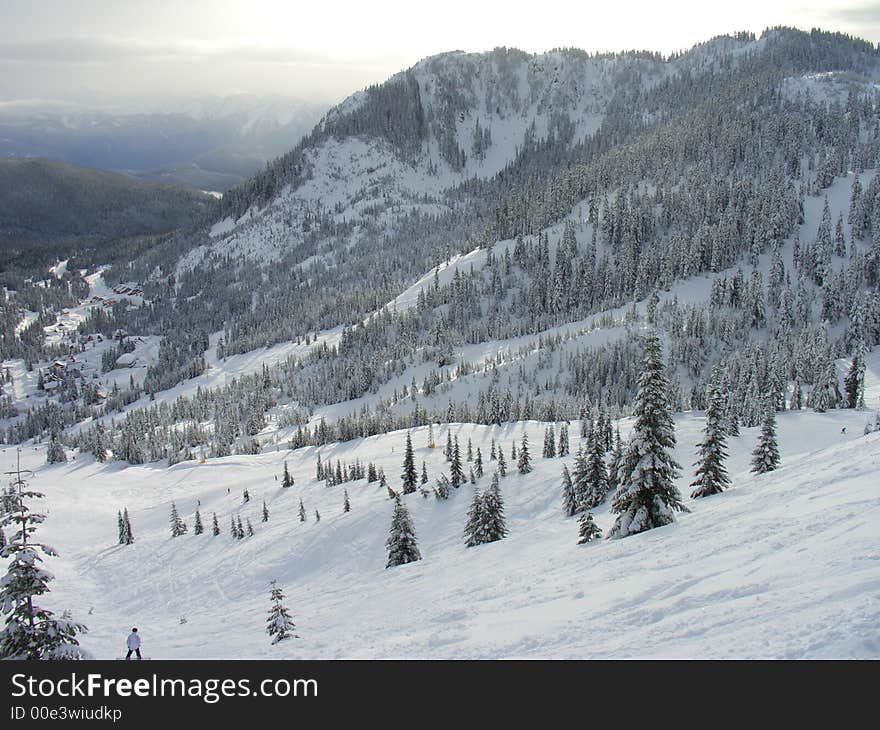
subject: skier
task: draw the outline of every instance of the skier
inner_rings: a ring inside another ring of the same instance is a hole
[[[126,660],[130,660],[132,653],[135,652],[138,660],[142,659],[140,648],[141,644],[141,641],[139,636],[137,627],[133,627],[130,634],[127,639],[127,643],[128,651],[126,656]]]

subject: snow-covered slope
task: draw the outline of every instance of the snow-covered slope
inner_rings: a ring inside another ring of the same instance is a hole
[[[685,500],[692,510],[673,525],[621,540],[577,545],[577,520],[562,517],[559,479],[564,459],[541,459],[538,452],[545,424],[532,422],[495,428],[452,423],[449,431],[483,451],[488,472],[477,485],[485,489],[494,463],[487,460],[492,438],[506,450],[527,431],[536,469],[525,477],[511,472],[501,483],[510,536],[499,542],[467,550],[460,538],[474,486],[466,484],[444,502],[415,493],[404,498],[413,516],[424,560],[385,571],[385,541],[392,508],[385,489],[363,481],[347,484],[353,511],[342,513],[343,486],[329,488],[315,480],[315,459],[376,462],[397,488],[405,434],[400,432],[342,444],[181,464],[174,467],[98,465],[85,455],[63,466],[43,466],[44,449],[26,450],[23,462],[37,471],[32,485],[46,493],[50,516],[41,531],[62,554],[49,565],[58,578],[46,603],[57,609],[70,608],[91,627],[84,645],[100,657],[117,656],[129,626],[139,625],[148,657],[287,657],[291,658],[388,657],[670,657],[877,658],[880,654],[875,628],[880,620],[880,549],[876,540],[880,514],[876,478],[880,465],[880,433],[862,434],[873,413],[841,410],[822,414],[789,411],[778,418],[783,468],[759,477],[747,472],[757,428],[730,440],[731,490],[705,500]],[[270,647],[263,625],[271,579],[284,586],[301,638]],[[685,469],[678,487],[687,496],[695,445],[704,423],[701,414],[687,413],[677,418],[678,459]],[[427,449],[427,428],[412,431],[417,466],[424,460],[432,482],[447,466],[440,449]],[[168,518],[172,500],[190,526],[197,505],[209,530],[201,536],[169,537]],[[129,509],[136,544],[116,546],[116,510]],[[256,536],[237,542],[229,536],[230,516],[251,518]],[[880,391],[877,355],[869,362],[869,401],[875,408]],[[296,481],[285,491],[278,480],[286,460]],[[607,504],[596,511],[597,523],[606,529],[613,519]],[[210,535],[211,512],[217,513],[222,535]],[[268,524],[259,522],[263,499],[271,513]],[[446,441],[446,426],[435,428],[438,446]],[[309,515],[306,524],[298,519],[300,497]],[[251,503],[242,505],[243,489],[250,490]]]

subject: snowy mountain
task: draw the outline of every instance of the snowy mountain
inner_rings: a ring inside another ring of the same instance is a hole
[[[99,268],[79,257],[8,279],[2,294],[2,436],[46,482],[51,515],[45,527],[62,549],[53,605],[101,616],[89,641],[96,653],[111,654],[118,623],[155,627],[160,656],[635,656],[864,657],[878,654],[865,634],[875,621],[873,548],[880,321],[880,51],[845,35],[780,29],[718,38],[666,59],[651,53],[592,55],[570,49],[534,56],[510,49],[435,56],[343,101],[294,147],[218,201],[210,224],[194,224]],[[638,455],[652,439],[630,438],[640,410],[667,414],[678,440],[667,448],[684,469],[659,481],[677,487],[690,511],[627,539],[577,545],[578,519],[562,513],[563,463],[574,473],[580,445],[615,483],[593,506],[593,518],[606,535],[645,466]],[[456,435],[463,451],[481,449],[486,474],[473,480],[482,492],[491,480],[493,445],[502,448],[510,473],[500,481],[509,536],[468,549],[461,538],[475,501],[466,463],[461,485],[440,451]],[[710,420],[727,441],[731,489],[704,499],[688,499],[698,444]],[[419,538],[422,560],[383,571],[393,493],[400,492]],[[300,641],[259,645],[270,580],[277,579],[292,599]],[[753,446],[770,440],[778,420],[781,467],[764,475],[748,471]],[[573,446],[567,456],[540,455],[541,437],[567,425]],[[415,444],[419,489],[408,494],[402,464],[407,432]],[[645,408],[645,334],[656,333],[655,381]],[[127,508],[135,543],[114,545],[113,516]],[[527,433],[535,470],[519,474],[515,454]],[[230,635],[228,647],[204,650],[205,631],[192,623]],[[172,504],[191,531],[170,538]],[[239,517],[255,534],[233,540]],[[196,507],[208,534],[192,535]],[[281,487],[286,462],[295,485]]]

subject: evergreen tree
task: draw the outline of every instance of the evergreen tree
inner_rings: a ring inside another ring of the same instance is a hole
[[[198,535],[202,534],[204,530],[199,510],[196,510],[195,514],[194,523],[194,535]]]
[[[2,550],[7,546],[7,541],[5,535],[5,534],[1,528],[0,531],[0,554],[2,554]]]
[[[267,619],[267,633],[272,639],[272,644],[276,644],[283,640],[295,635],[292,633],[295,628],[293,620],[288,610],[284,605],[284,595],[282,590],[277,584],[276,579],[270,582],[271,587],[270,598],[272,604]]]
[[[704,497],[721,492],[731,484],[724,463],[727,455],[726,448],[726,435],[724,431],[722,398],[714,385],[710,385],[708,397],[709,402],[706,417],[706,423],[702,441],[698,443],[699,457],[697,462],[696,479],[690,485],[695,488],[691,495],[692,498]]]
[[[526,474],[532,472],[531,460],[528,449],[528,441],[527,434],[524,432],[518,461],[518,470],[520,474]]]
[[[477,479],[481,479],[484,474],[483,460],[480,447],[478,447],[476,451],[476,455],[474,465],[474,472]]]
[[[212,518],[212,535],[217,536],[220,534],[220,530],[216,512],[214,512]]]
[[[468,512],[464,533],[465,545],[468,547],[476,546],[485,543],[483,529],[483,518],[482,514],[483,504],[482,494],[475,488],[470,508]]]
[[[765,473],[776,469],[780,463],[780,457],[777,443],[775,413],[772,408],[768,408],[762,424],[761,431],[756,446],[752,453],[751,472],[756,473]]]
[[[247,532],[247,536],[250,537],[254,536],[255,533],[250,520],[249,518],[246,518]]]
[[[127,508],[124,508],[122,517],[124,533],[123,538],[123,542],[128,545],[133,544],[134,540],[133,533]]]
[[[289,471],[287,461],[285,460],[283,469],[282,484],[282,488],[289,488],[294,485],[294,481]],[[319,466],[320,464],[320,456],[319,458]]]
[[[490,461],[495,460],[496,460],[497,457],[496,452],[496,446],[494,438],[491,440]]]
[[[125,531],[123,519],[121,510],[117,512],[118,531],[118,544],[125,544]]]
[[[508,534],[504,515],[503,500],[501,495],[498,474],[494,473],[490,487],[483,493],[482,502],[483,533],[486,542],[492,542],[502,539]]]
[[[53,431],[50,437],[50,441],[47,450],[47,463],[51,464],[58,463],[62,463],[67,461],[66,454],[58,433]]]
[[[501,478],[506,477],[507,470],[506,469],[506,463],[502,452],[499,448],[497,462],[498,460],[497,470]]]
[[[421,556],[419,551],[414,527],[409,513],[398,497],[396,498],[389,535],[386,543],[388,554],[386,569],[392,567],[420,560]]]
[[[602,532],[595,523],[591,511],[585,510],[579,519],[579,535],[578,544],[584,544],[602,537]]]
[[[864,407],[864,382],[866,366],[865,363],[865,350],[863,342],[859,342],[856,347],[853,356],[850,368],[844,381],[844,390],[846,398],[846,407],[852,409]]]
[[[570,452],[569,435],[569,431],[567,423],[561,426],[559,437],[558,453],[560,457],[568,456]]]
[[[588,438],[588,452],[586,456],[586,489],[583,495],[584,500],[582,504],[583,508],[592,509],[605,501],[608,491],[608,477],[604,454],[604,441],[600,427],[593,428]]]
[[[417,476],[410,433],[407,431],[402,477],[403,489],[403,493],[407,494],[415,492],[417,488]]]
[[[421,475],[420,481],[421,485],[427,484],[428,480],[428,476],[425,461],[423,460]]]
[[[451,485],[445,474],[441,474],[439,478],[437,479],[434,491],[435,497],[439,500],[445,500],[449,497]]]
[[[236,528],[237,536],[239,540],[244,539],[245,533],[240,516],[237,519],[237,523]]]
[[[71,620],[65,611],[60,618],[36,603],[40,596],[50,592],[48,585],[55,577],[39,565],[44,559],[39,555],[56,556],[57,552],[52,548],[35,540],[36,527],[46,519],[44,514],[31,510],[26,501],[44,497],[41,493],[28,489],[18,470],[13,486],[10,508],[0,516],[0,531],[9,524],[14,526],[13,534],[0,549],[0,558],[9,559],[6,576],[0,581],[0,613],[5,614],[5,626],[0,632],[0,660],[69,660],[90,658],[79,645],[77,635],[88,631],[83,624]]]
[[[178,537],[187,531],[187,526],[181,519],[177,510],[174,502],[172,502],[170,521],[170,529],[172,538]]]
[[[245,504],[249,502],[250,501],[250,497],[249,492],[246,488],[243,492],[243,503]]]
[[[563,465],[562,482],[563,512],[566,517],[572,516],[580,510],[580,501],[575,491],[570,473],[566,465]]]
[[[444,455],[447,461],[451,460],[453,448],[451,432],[450,430],[447,430],[447,442],[444,451]]]
[[[269,511],[265,500],[263,500],[261,518],[262,522],[267,523],[269,520]]]
[[[623,462],[623,444],[618,428],[614,442],[614,448],[612,452],[608,473],[608,492],[614,495],[619,485],[618,474],[620,467]]]
[[[231,516],[231,523],[230,532],[231,536],[235,539],[239,539],[238,531],[234,516]]]
[[[552,458],[556,456],[556,445],[555,434],[553,426],[548,426],[545,430],[545,434],[542,455],[543,458]]]
[[[344,491],[344,496],[343,513],[347,513],[351,511],[351,507],[348,493],[346,488]]]
[[[473,451],[471,438],[469,436],[467,446],[467,454],[466,458],[467,462],[473,462]]]
[[[450,470],[450,482],[454,488],[458,488],[465,480],[459,448],[458,438],[456,436],[452,450]]]
[[[619,477],[620,484],[613,498],[612,511],[618,516],[609,533],[609,537],[621,538],[670,523],[674,520],[673,511],[687,511],[673,482],[680,472],[680,468],[671,455],[676,443],[674,425],[668,402],[669,385],[665,374],[659,337],[652,333],[645,338],[645,358],[634,405],[635,422],[631,439],[624,455]]]
[[[834,361],[830,356],[825,356],[820,367],[818,379],[809,395],[808,404],[814,411],[819,413],[836,408],[840,401],[840,394],[836,369]]]
[[[583,447],[579,446],[574,462],[574,468],[572,476],[573,504],[572,503],[573,511],[569,514],[573,515],[581,511],[585,508],[591,494],[590,473],[590,468],[588,454],[584,452]],[[592,436],[588,433],[588,444],[592,443]]]

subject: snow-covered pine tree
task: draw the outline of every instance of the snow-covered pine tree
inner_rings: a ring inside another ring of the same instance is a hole
[[[60,437],[57,431],[53,431],[51,435],[47,451],[47,463],[51,464],[58,463],[62,463],[67,461],[66,453],[62,444],[61,445]]]
[[[515,463],[517,462],[518,458],[517,450],[515,440],[512,444],[511,449],[511,461]]]
[[[579,519],[579,535],[578,544],[584,544],[602,537],[602,530],[595,524],[591,511],[585,510]]]
[[[270,516],[268,508],[264,499],[262,505],[261,517],[261,521],[265,523],[269,522],[269,516]]]
[[[343,513],[347,513],[351,511],[350,499],[346,488],[344,491],[344,496]]]
[[[212,518],[212,536],[219,536],[220,532],[219,524],[216,512],[214,512]]]
[[[436,485],[434,491],[435,497],[439,500],[445,500],[449,497],[451,485],[449,480],[445,474],[441,474],[439,478],[436,481]]]
[[[808,404],[816,412],[820,413],[837,407],[840,401],[840,394],[836,369],[834,360],[827,354],[819,367],[819,374],[817,380],[808,398]]]
[[[573,506],[574,510],[571,515],[578,513],[585,508],[591,493],[590,476],[588,453],[585,453],[582,446],[579,446],[577,454],[575,455],[573,472],[572,477],[572,485],[574,502]],[[588,446],[592,440],[592,434],[588,431]]]
[[[199,510],[196,510],[194,520],[194,535],[198,535],[202,534],[204,530]]]
[[[118,529],[118,544],[124,544],[124,539],[125,535],[123,518],[122,516],[122,512],[118,511],[117,515]]]
[[[243,503],[247,503],[250,501],[250,497],[248,489],[244,489],[243,494]]]
[[[26,500],[43,498],[43,494],[29,489],[17,470],[11,508],[0,517],[0,531],[8,525],[14,525],[13,534],[0,549],[0,558],[9,559],[6,575],[0,581],[0,613],[5,614],[5,626],[0,632],[0,660],[65,660],[86,659],[90,657],[79,645],[77,635],[88,631],[83,624],[71,620],[66,612],[59,619],[53,612],[38,605],[34,600],[51,591],[48,586],[55,576],[38,565],[44,560],[40,555],[56,556],[57,552],[49,546],[34,539],[37,526],[45,520],[45,515],[30,509]]]
[[[490,457],[490,461],[495,460],[496,460],[497,457],[496,452],[496,446],[494,438],[491,441]]]
[[[464,531],[464,538],[466,547],[470,547],[480,545],[485,542],[483,530],[483,515],[482,517],[483,503],[482,496],[479,490],[475,489],[470,507],[468,512],[467,519]]]
[[[473,452],[472,441],[469,436],[467,446],[467,451],[466,458],[467,462],[473,462]]]
[[[490,487],[482,494],[482,507],[483,533],[485,542],[493,542],[506,537],[507,533],[503,504],[502,494],[501,496],[498,474],[494,473]]]
[[[417,488],[417,476],[411,439],[411,435],[408,431],[406,437],[404,463],[403,461],[402,484],[402,489],[404,494],[414,493]]]
[[[293,486],[294,482],[293,478],[290,473],[288,467],[287,461],[285,460],[283,469],[282,484],[282,488],[289,488]],[[320,463],[320,456],[319,458],[319,465]]]
[[[428,476],[426,467],[426,463],[423,459],[420,482],[423,485],[428,482]]]
[[[852,409],[864,407],[864,382],[866,366],[865,363],[866,356],[864,343],[860,340],[855,347],[850,367],[844,381],[844,391],[846,399],[846,407]]]
[[[680,474],[680,467],[671,455],[676,443],[674,423],[668,402],[669,385],[665,374],[660,340],[656,334],[650,332],[645,339],[645,357],[634,406],[635,421],[631,438],[625,453],[619,476],[620,484],[613,498],[612,511],[618,515],[607,537],[621,538],[671,523],[674,519],[673,511],[687,511],[673,480]]]
[[[466,479],[463,469],[457,435],[452,449],[452,455],[450,461],[450,483],[454,488],[458,488]]]
[[[270,599],[272,604],[267,619],[267,633],[272,639],[272,645],[291,637],[298,638],[293,633],[295,625],[289,611],[284,605],[284,595],[282,590],[277,584],[277,580],[271,581]]]
[[[567,518],[572,516],[578,512],[580,502],[577,497],[569,470],[567,466],[563,464],[562,481],[563,512]]]
[[[446,445],[444,449],[444,455],[447,461],[451,460],[453,447],[452,440],[451,431],[447,429],[447,441]]]
[[[391,525],[386,545],[388,549],[388,557],[385,569],[416,561],[422,559],[418,548],[416,535],[413,523],[407,508],[403,505],[399,497],[395,501]]]
[[[614,447],[612,453],[608,470],[608,486],[610,494],[615,494],[619,484],[618,474],[623,458],[623,444],[618,427],[614,441]]]
[[[306,512],[303,503],[302,499],[300,499],[299,510],[299,518],[300,522],[306,522]]]
[[[170,529],[172,538],[178,537],[187,531],[187,527],[180,517],[176,508],[176,504],[172,502],[170,518]]]
[[[0,528],[0,551],[2,551],[2,549],[6,547],[7,543],[7,542],[4,531]]]
[[[775,411],[771,408],[767,408],[758,440],[752,453],[751,472],[756,473],[764,473],[774,470],[779,466],[780,460],[776,435],[776,428]]]
[[[560,457],[568,456],[570,452],[569,435],[569,429],[567,424],[563,424],[560,429],[559,438],[558,453]]]
[[[542,458],[552,458],[556,456],[556,444],[555,433],[552,425],[545,428],[545,434],[542,453]]]
[[[477,479],[481,479],[484,473],[483,460],[480,447],[477,447],[474,465],[474,472]]]
[[[507,471],[506,463],[504,457],[503,452],[499,448],[498,453],[497,462],[498,460],[497,470],[501,478],[506,477]]]
[[[244,539],[245,533],[242,522],[240,516],[237,519],[237,523],[236,527],[237,537],[240,540]]]
[[[239,539],[237,526],[235,520],[234,516],[231,516],[231,522],[230,533],[233,539]]]
[[[250,517],[246,518],[247,532],[247,536],[250,537],[254,536],[255,533],[250,520],[249,518]]]
[[[694,481],[690,485],[695,488],[691,494],[692,498],[704,497],[719,493],[730,486],[730,481],[724,463],[727,456],[726,447],[726,435],[724,429],[723,400],[715,385],[709,385],[708,406],[706,414],[706,423],[702,441],[698,443],[699,455]]]
[[[591,509],[603,503],[608,495],[608,478],[604,455],[605,451],[602,430],[598,425],[590,431],[588,438],[588,451],[585,458],[586,462],[586,490],[583,494],[584,501],[582,507]]]
[[[132,527],[131,526],[129,514],[127,508],[124,508],[122,517],[124,533],[123,538],[123,543],[127,545],[133,544],[134,540]]]
[[[518,459],[518,470],[520,474],[526,474],[532,472],[531,459],[528,449],[528,438],[526,433],[523,434],[521,447]]]

